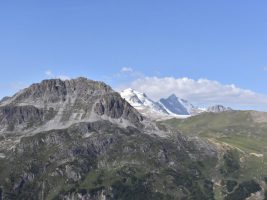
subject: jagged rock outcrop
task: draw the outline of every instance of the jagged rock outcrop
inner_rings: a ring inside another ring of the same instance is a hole
[[[59,79],[45,80],[38,84],[34,84],[8,99],[4,101],[0,104],[0,132],[10,131],[23,133],[36,131],[35,132],[59,128],[65,128],[75,123],[82,121],[96,121],[103,117],[108,117],[112,119],[116,119],[123,124],[138,126],[142,126],[141,122],[143,118],[136,110],[120,97],[120,95],[112,90],[109,86],[101,82],[93,81],[83,78],[78,78],[76,79],[63,81]],[[37,130],[35,129],[39,126]]]
[[[43,122],[47,120],[52,119],[55,113],[54,114],[53,110],[48,110],[40,109],[30,105],[22,106],[16,106],[9,105],[1,107],[0,108],[0,118],[1,126],[0,124],[1,129],[0,132],[14,132],[23,130],[34,126],[38,126]]]
[[[105,115],[112,118],[118,119],[122,118],[127,120],[133,124],[139,127],[143,125],[139,122],[143,120],[143,118],[131,105],[130,107],[128,102],[121,98],[119,94],[115,94],[111,96],[112,95],[106,94],[108,95],[103,95],[99,101],[96,104],[94,108],[95,113],[96,113],[101,116]]]
[[[209,107],[207,110],[207,112],[212,112],[216,113],[228,111],[232,111],[232,108],[223,106],[224,105],[216,105]]]

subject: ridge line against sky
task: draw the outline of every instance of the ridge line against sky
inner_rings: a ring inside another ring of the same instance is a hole
[[[173,94],[181,98],[188,100],[196,106],[201,107],[206,107],[217,104],[231,107],[235,109],[267,111],[267,95],[262,94],[246,89],[241,88],[233,84],[222,84],[215,80],[211,80],[203,78],[198,79],[194,79],[187,77],[180,77],[167,76],[163,77],[157,76],[147,76],[140,72],[130,67],[122,67],[119,71],[109,76],[104,76],[104,80],[100,80],[108,83],[118,92],[119,92],[127,88],[132,88],[140,92],[144,92],[151,98],[156,101],[161,98],[165,98]],[[60,72],[59,76],[49,69],[44,72],[43,79],[56,79],[67,80],[78,77],[70,76]],[[10,89],[15,93],[19,90],[29,86],[21,83],[17,84],[14,83],[10,85]],[[108,82],[113,82],[116,80],[116,85]],[[1,94],[0,99],[6,95]]]
[[[133,68],[127,67],[123,67],[120,71],[111,77],[118,77],[124,80],[132,80],[127,83],[126,81],[121,85],[117,86],[116,89],[119,92],[124,89],[128,88],[132,88],[140,92],[146,93],[150,97],[154,100],[158,100],[161,98],[165,98],[172,94],[174,94],[179,97],[188,100],[195,105],[201,107],[207,107],[213,105],[222,105],[231,107],[235,109],[239,109],[246,110],[250,109],[254,110],[267,111],[267,95],[258,93],[251,90],[245,89],[239,87],[234,84],[222,84],[215,80],[211,80],[204,78],[194,79],[187,77],[178,77],[178,78],[171,76],[160,77],[158,76],[146,76],[140,72],[135,71]]]

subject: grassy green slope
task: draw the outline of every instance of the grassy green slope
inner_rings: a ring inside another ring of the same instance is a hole
[[[222,156],[218,164],[219,178],[223,180],[233,179],[239,183],[254,180],[260,183],[267,177],[267,125],[266,121],[267,117],[267,113],[257,113],[255,118],[255,112],[249,111],[232,111],[234,112],[210,113],[206,113],[186,119],[172,119],[161,122],[160,123],[168,126],[186,135],[193,136],[198,136],[207,140],[217,145],[218,149],[222,151]],[[225,161],[225,156],[230,152],[235,152],[236,156],[232,156],[228,162],[229,166],[234,168],[233,172],[227,172],[227,157]],[[236,162],[236,165],[232,164]]]
[[[259,123],[255,122],[249,111],[236,111],[234,112],[212,113],[206,113],[186,119],[172,119],[162,122],[163,123],[169,125],[173,128],[177,129],[184,134],[193,136],[197,135],[204,138],[214,139],[220,142],[224,142],[230,145],[240,148],[240,149],[249,153],[260,153],[267,154],[267,123]]]

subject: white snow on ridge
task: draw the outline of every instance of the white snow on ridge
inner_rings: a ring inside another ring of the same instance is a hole
[[[178,98],[179,102],[183,105],[190,114],[192,113],[195,108],[196,110],[196,107],[186,100]]]
[[[221,112],[231,110],[231,108],[225,107],[220,105],[216,105],[212,107],[208,108],[199,108],[195,106],[188,101],[180,98],[173,94],[167,98],[163,98],[156,102],[152,100],[145,94],[141,92],[135,90],[130,88],[124,90],[120,93],[122,98],[123,98],[135,108],[143,115],[153,119],[158,119],[158,120],[171,118],[175,117],[176,118],[187,118],[205,112]],[[217,108],[219,109],[214,109]]]
[[[176,114],[167,109],[164,105],[159,102],[166,110],[168,112],[169,116],[169,118],[173,118],[171,117],[178,118],[187,118],[192,116],[190,115],[188,115]]]
[[[154,118],[152,119],[168,117],[169,114],[168,113],[159,103],[155,102],[149,98],[148,98],[146,94],[142,93],[130,88],[124,90],[120,93],[122,98],[123,98],[128,102],[142,114],[149,117]]]
[[[189,115],[184,115],[176,114],[167,109],[161,102],[156,102],[152,100],[145,94],[137,91],[131,88],[129,88],[124,90],[120,93],[122,98],[123,98],[135,108],[142,114],[150,118],[155,119],[166,119],[174,117],[179,118],[186,118],[191,116]]]

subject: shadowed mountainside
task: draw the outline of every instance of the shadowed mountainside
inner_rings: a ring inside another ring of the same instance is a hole
[[[79,199],[98,200],[107,199],[111,200],[130,199],[214,199],[213,183],[208,171],[216,166],[217,159],[217,152],[215,146],[201,139],[183,136],[178,132],[156,124],[143,116],[108,86],[104,83],[88,80],[84,78],[64,81],[58,80],[46,80],[25,89],[11,97],[2,101],[0,105],[0,191],[3,199]]]

